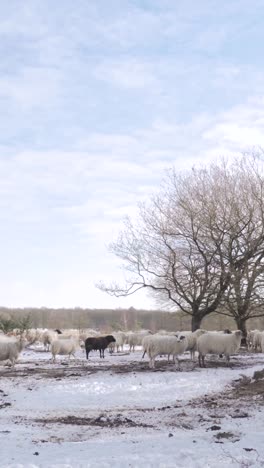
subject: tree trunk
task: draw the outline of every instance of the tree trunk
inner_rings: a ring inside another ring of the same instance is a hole
[[[200,328],[201,323],[202,321],[202,317],[196,315],[192,315],[192,320],[191,324],[192,328],[192,332],[193,332]]]
[[[242,346],[246,346],[246,335],[247,337],[246,320],[248,320],[242,317],[235,318],[234,316],[237,326],[237,328],[243,332],[243,337],[241,343]]]

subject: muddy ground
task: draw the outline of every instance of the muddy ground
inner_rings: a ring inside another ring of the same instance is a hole
[[[26,418],[27,422],[35,423],[42,426],[49,425],[66,425],[105,428],[137,427],[159,429],[161,416],[163,424],[171,430],[177,428],[192,429],[197,424],[204,426],[206,431],[215,431],[215,443],[222,443],[223,439],[232,438],[234,434],[221,433],[221,421],[227,417],[235,419],[250,418],[256,409],[264,406],[264,372],[256,372],[254,379],[243,376],[243,369],[248,369],[249,364],[235,357],[232,361],[231,367],[235,369],[241,369],[241,378],[234,380],[230,389],[212,395],[208,395],[185,402],[173,402],[169,405],[161,407],[126,409],[122,415],[122,410],[115,411],[111,410],[100,413],[94,417],[85,417],[68,414],[61,417]],[[19,364],[14,368],[6,367],[0,367],[0,381],[6,378],[12,378],[14,383],[28,380],[28,388],[30,392],[34,386],[34,381],[50,379],[67,383],[67,377],[76,378],[101,372],[109,373],[110,375],[149,372],[175,372],[175,366],[165,359],[157,362],[155,370],[149,370],[148,362],[144,361],[119,363],[115,364],[114,359],[101,364],[80,360],[74,363],[66,360],[52,365],[46,361],[33,361],[23,362],[23,366]],[[211,368],[226,367],[225,360],[209,358],[207,362],[207,367]],[[181,364],[181,370],[191,372],[198,368],[198,364],[185,359]],[[0,387],[0,410],[11,405],[8,401],[8,396]],[[262,356],[257,354],[251,365],[263,364]],[[144,416],[147,412],[147,422]],[[247,356],[246,350],[243,354]]]

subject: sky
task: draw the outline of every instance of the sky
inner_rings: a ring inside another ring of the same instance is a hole
[[[147,199],[158,190],[167,169],[173,166],[179,171],[189,169],[194,165],[205,164],[220,156],[226,156],[264,145],[264,89],[263,28],[264,4],[262,0],[200,0],[130,0],[46,0],[8,1],[1,0],[0,31],[0,244],[1,253],[0,284],[0,305],[9,307],[72,307],[115,308],[121,307],[158,308],[150,295],[141,293],[125,298],[112,298],[94,286],[100,279],[106,283],[123,280],[122,264],[109,252],[107,247],[122,228],[124,216],[136,216],[138,203]]]

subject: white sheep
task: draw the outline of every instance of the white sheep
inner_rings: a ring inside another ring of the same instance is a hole
[[[62,333],[58,334],[58,338],[60,339],[69,338],[67,339],[72,338],[78,340],[76,341],[80,340],[80,334],[79,330],[75,329],[64,329]]]
[[[75,339],[71,338],[69,339],[59,339],[52,341],[51,345],[52,361],[53,362],[55,362],[57,354],[58,355],[68,355],[70,361],[70,356],[73,356],[75,359],[75,353],[79,347],[78,343]]]
[[[189,331],[185,331],[177,332],[178,335],[179,333],[185,336],[187,340],[187,346],[186,351],[190,351],[190,356],[192,361],[194,361],[195,355],[195,351],[197,351],[197,341],[199,337],[203,334],[207,333],[207,331],[202,329],[198,329],[194,332]]]
[[[115,342],[111,342],[108,347],[110,353],[112,353],[116,348],[117,354],[119,351],[120,348],[122,352],[123,351],[123,347],[125,343],[126,338],[126,334],[125,333],[121,331],[117,331],[112,334],[114,337],[116,341]]]
[[[30,345],[34,344],[37,340],[38,336],[37,331],[36,329],[27,329],[25,335],[27,340],[29,344]]]
[[[205,367],[205,363],[204,361],[206,354],[213,354],[222,355],[222,354],[226,356],[227,364],[230,360],[230,356],[238,351],[240,347],[243,334],[241,330],[238,330],[230,334],[218,333],[211,333],[209,332],[200,336],[197,341],[197,349],[199,353],[199,363],[200,367]]]
[[[249,330],[247,333],[246,341],[248,350],[249,349],[253,349],[254,347],[254,339],[255,335],[256,335],[261,332],[260,331],[256,329],[254,330]]]
[[[44,346],[44,350],[49,351],[50,346],[52,342],[53,341],[57,339],[58,339],[58,333],[55,331],[46,329],[46,330],[43,331],[41,338],[41,340]]]
[[[262,332],[261,345],[261,350],[263,354],[264,352],[264,332]]]
[[[127,343],[129,346],[129,351],[135,351],[135,346],[142,346],[142,341],[145,336],[152,334],[151,332],[146,330],[141,330],[143,331],[136,332],[132,332],[127,334]]]
[[[151,334],[144,336],[143,340],[142,341],[142,345],[143,351],[142,360],[147,352],[148,354],[148,348],[152,338],[158,336],[164,336],[163,334],[161,335],[158,333],[152,335]]]
[[[85,329],[80,332],[80,342],[83,342],[83,344],[88,337],[93,337],[100,336],[100,332],[97,331],[93,329]]]
[[[261,350],[261,342],[263,334],[263,332],[256,330],[254,333],[253,337],[253,341],[252,345],[253,349],[257,352],[257,351]]]
[[[180,365],[178,357],[179,354],[183,354],[185,352],[187,345],[187,339],[182,335],[176,336],[158,335],[148,336],[150,337],[145,337],[143,341],[146,351],[150,360],[149,365],[150,369],[155,367],[155,360],[156,356],[161,355],[173,355],[173,363],[176,357],[178,364],[178,369],[180,369]]]
[[[143,351],[142,360],[145,356],[145,355],[147,352],[149,344],[151,341],[152,337],[160,336],[158,337],[165,336],[179,336],[180,332],[168,332],[165,334],[162,329],[162,332],[158,331],[158,332],[152,335],[152,334],[147,335],[143,337],[142,344]],[[170,354],[168,354],[168,362],[170,358]]]
[[[8,360],[11,362],[11,366],[14,367],[15,363],[17,360],[20,353],[25,346],[27,342],[21,335],[20,339],[10,338],[5,336],[1,336],[0,341],[0,361],[3,361]]]

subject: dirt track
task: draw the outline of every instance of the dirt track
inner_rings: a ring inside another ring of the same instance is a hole
[[[120,358],[121,354],[117,354],[105,360],[100,360],[100,365],[92,359],[87,360],[83,359],[78,359],[75,361],[64,360],[54,364],[49,361],[40,358],[37,362],[29,359],[21,363],[19,361],[13,369],[8,366],[0,366],[0,378],[9,377],[17,378],[31,376],[50,379],[59,378],[61,379],[69,377],[78,377],[99,372],[109,372],[112,374],[125,374],[143,372],[178,372],[173,363],[166,360],[168,359],[157,360],[155,364],[155,369],[150,371],[147,359],[140,361],[133,360],[133,353],[131,356],[131,362],[115,362],[115,357]],[[206,367],[211,368],[226,368],[226,360],[213,357],[208,357],[206,361]],[[187,357],[181,361],[181,370],[185,372],[195,371],[198,367],[198,361],[193,362]],[[238,356],[234,356],[231,360],[230,368],[237,369],[244,369],[250,367],[248,362],[243,362]],[[242,351],[241,356],[250,356],[255,359],[251,361],[254,365],[263,363],[259,354],[254,355],[246,351]]]

